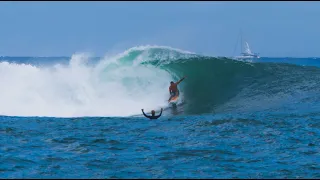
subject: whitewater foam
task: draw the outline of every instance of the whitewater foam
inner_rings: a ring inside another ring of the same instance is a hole
[[[141,113],[142,107],[147,112],[153,109],[157,109],[161,107],[167,106],[168,90],[168,82],[172,81],[172,76],[168,72],[151,66],[141,65],[140,64],[148,54],[140,54],[135,60],[125,63],[120,60],[134,50],[130,49],[125,52],[113,57],[105,57],[98,63],[94,65],[89,65],[90,57],[88,54],[76,54],[71,57],[68,65],[57,64],[49,67],[37,67],[33,65],[19,64],[4,62],[0,62],[0,81],[2,85],[0,96],[1,100],[0,107],[0,112],[3,115],[20,116],[43,116],[66,117],[91,116],[128,116]],[[146,49],[152,47],[138,47],[132,49]]]

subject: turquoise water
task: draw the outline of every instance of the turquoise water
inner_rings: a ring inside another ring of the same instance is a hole
[[[107,105],[113,103],[105,99],[105,111],[99,111],[101,101],[95,101],[97,106],[90,109],[86,105],[94,100],[93,95],[104,98],[97,90],[92,94],[86,83],[81,89],[92,99],[83,99],[75,97],[68,99],[66,92],[78,93],[74,87],[79,88],[78,84],[69,84],[68,91],[64,91],[66,84],[54,89],[59,85],[50,74],[43,74],[45,86],[55,83],[44,93],[41,85],[23,78],[26,74],[16,77],[10,71],[18,72],[13,68],[19,68],[19,73],[27,69],[22,64],[33,64],[40,71],[30,70],[29,73],[37,73],[57,63],[68,64],[70,58],[35,58],[3,57],[0,67],[7,66],[1,70],[2,76],[10,80],[2,79],[4,97],[12,97],[12,101],[2,102],[0,133],[0,178],[7,178],[314,178],[320,178],[320,118],[319,89],[318,85],[320,74],[318,58],[262,58],[253,63],[236,61],[226,58],[201,57],[164,49],[152,50],[148,60],[137,65],[165,71],[149,71],[142,69],[135,74],[144,73],[162,73],[167,72],[176,80],[187,74],[187,78],[180,86],[183,102],[176,107],[166,106],[162,117],[157,120],[147,120],[140,115],[140,109],[149,107],[128,106],[128,100],[118,104],[120,109]],[[123,66],[133,66],[141,51],[133,51],[133,55],[129,53],[119,59],[120,64],[106,65],[102,72],[114,71]],[[134,98],[139,95],[135,89],[146,84],[153,87],[152,81],[134,80],[126,78],[122,85],[129,82],[131,88],[123,88]],[[19,92],[15,92],[10,87],[16,87],[24,82],[27,84],[19,88],[32,100],[22,99]],[[157,107],[162,105],[147,100],[145,103],[158,111]],[[50,114],[46,108],[50,104],[57,104]],[[92,64],[84,65],[92,67],[99,62],[101,58],[96,58]],[[74,117],[60,117],[73,115],[67,112],[74,112]],[[130,115],[120,115],[130,110]],[[108,74],[110,82],[114,77]],[[66,101],[58,101],[62,96]],[[55,93],[49,93],[53,87]],[[128,71],[120,71],[125,75]],[[59,95],[63,88],[63,96]],[[75,67],[69,71],[75,72]],[[88,71],[81,71],[82,75]],[[42,78],[35,81],[42,82]],[[119,88],[123,87],[111,83]],[[4,60],[10,63],[5,65]],[[101,86],[93,86],[99,89]]]

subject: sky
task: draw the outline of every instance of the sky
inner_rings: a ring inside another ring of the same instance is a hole
[[[263,57],[320,57],[320,2],[239,2],[214,1],[210,2],[142,2],[81,2],[9,2],[1,1],[0,6],[0,55],[5,56],[70,56],[75,53],[82,52],[88,52],[97,56],[102,56],[110,52],[120,52],[135,46],[152,45],[167,46],[206,55],[219,56],[232,56],[240,54],[240,42],[236,43],[241,30],[243,34],[243,39],[248,42],[252,51],[259,53]]]

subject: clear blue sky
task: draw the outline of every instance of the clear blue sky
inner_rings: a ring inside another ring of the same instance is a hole
[[[250,44],[252,51],[259,52],[261,56],[278,57],[310,57],[315,56],[320,57],[320,2],[197,2],[192,2],[0,2],[0,55],[19,56],[70,56],[76,52],[90,52],[99,57],[110,51],[120,51],[138,45],[157,45],[168,46],[214,56],[232,56],[240,30],[242,29],[244,37]]]

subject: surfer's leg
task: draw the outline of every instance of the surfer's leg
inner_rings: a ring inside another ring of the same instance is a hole
[[[168,101],[169,101],[175,96],[175,92],[171,92],[170,95],[170,97]]]

